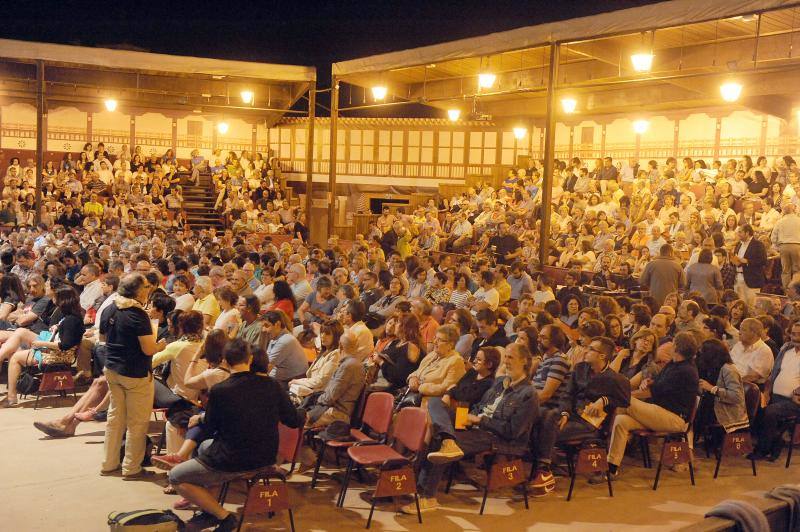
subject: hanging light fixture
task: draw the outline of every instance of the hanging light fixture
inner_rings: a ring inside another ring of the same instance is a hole
[[[743,88],[741,84],[733,81],[730,81],[725,83],[720,86],[720,92],[723,99],[728,102],[734,102],[738,100],[741,95],[742,89]]]
[[[229,127],[228,123],[223,121],[224,122],[219,122],[217,125],[217,129],[220,134],[224,135],[228,132],[229,128]]]
[[[447,112],[449,120],[453,122],[458,121],[460,117],[461,112],[460,109],[449,109]]]
[[[388,92],[387,87],[382,85],[372,87],[372,95],[375,100],[384,100]]]
[[[104,100],[104,105],[107,111],[112,112],[116,110],[118,102],[114,99],[108,99]]]
[[[649,120],[640,119],[633,122],[633,128],[636,133],[640,135],[645,133],[649,128]]]
[[[496,75],[488,72],[484,72],[479,74],[478,78],[478,82],[479,88],[483,89],[487,89],[491,88],[494,84],[496,80]]]
[[[519,126],[513,128],[513,132],[516,139],[519,140],[524,139],[527,134],[527,128]]]
[[[561,103],[563,111],[567,114],[571,114],[575,112],[577,105],[577,100],[571,97],[561,98]]]
[[[633,68],[636,72],[649,72],[652,67],[654,56],[652,53],[643,52],[631,55],[631,60]]]
[[[248,105],[252,103],[254,100],[254,92],[249,90],[243,90],[240,94],[243,103]]]

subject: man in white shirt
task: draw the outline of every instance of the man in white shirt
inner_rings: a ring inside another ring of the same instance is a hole
[[[84,265],[75,279],[75,284],[83,287],[80,297],[80,304],[84,311],[89,309],[103,292],[102,283],[100,279],[100,270],[94,263]]]
[[[304,301],[313,291],[311,286],[306,277],[306,270],[302,263],[294,263],[287,269],[286,278],[290,285],[296,301],[300,302]]]
[[[764,383],[770,375],[774,362],[773,353],[767,344],[762,340],[763,326],[759,320],[754,318],[747,318],[741,322],[739,341],[733,347],[730,354],[734,364],[744,381],[759,384]]]
[[[448,246],[455,252],[470,243],[472,238],[472,225],[467,219],[466,212],[462,210],[457,213],[456,214],[457,221],[451,226],[451,235],[448,240]]]
[[[756,448],[753,454],[753,458],[767,458],[772,461],[778,458],[783,444],[784,420],[800,415],[800,367],[800,322],[795,322],[790,328],[790,341],[783,346],[775,360],[775,364],[770,377],[771,386],[766,387],[765,393],[769,398],[769,404],[763,411],[756,429],[758,440]]]
[[[374,340],[372,334],[362,320],[366,312],[366,308],[363,302],[356,300],[351,300],[346,306],[344,310],[339,316],[341,322],[346,332],[351,332],[356,339],[356,345],[355,352],[358,357],[363,360],[372,353],[374,346]]]
[[[470,305],[473,313],[484,308],[488,308],[493,311],[496,311],[499,304],[499,293],[495,287],[495,280],[493,272],[489,271],[485,271],[480,273],[480,287],[473,295],[473,299]]]
[[[782,283],[784,288],[788,288],[789,285],[795,278],[800,277],[800,217],[796,213],[796,206],[788,201],[782,204],[782,217],[778,220],[773,229],[771,235],[771,240],[774,245],[780,252],[780,257],[782,269]]]

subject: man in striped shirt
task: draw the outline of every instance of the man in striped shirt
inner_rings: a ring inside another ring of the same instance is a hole
[[[537,369],[532,382],[537,394],[540,407],[540,414],[535,424],[531,435],[532,443],[531,447],[535,457],[536,474],[530,485],[536,495],[545,495],[555,490],[555,479],[551,470],[551,453],[558,435],[558,423],[560,419],[560,403],[566,388],[566,382],[570,372],[570,363],[564,352],[569,344],[563,330],[553,325],[545,325],[537,336],[543,359]]]

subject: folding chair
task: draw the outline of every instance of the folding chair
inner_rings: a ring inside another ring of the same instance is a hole
[[[795,417],[791,424],[790,438],[785,466],[787,468],[790,466],[794,445],[800,445],[800,418]]]
[[[527,448],[519,451],[502,450],[495,448],[490,451],[476,455],[476,461],[482,459],[484,467],[487,473],[486,480],[483,486],[478,485],[479,488],[483,488],[483,495],[479,515],[483,515],[489,491],[493,489],[500,489],[518,485],[522,485],[525,508],[529,510],[529,504],[526,475],[524,473],[523,458],[528,452]],[[458,463],[450,465],[448,480],[444,493],[449,493],[454,478]]]
[[[381,444],[374,442],[365,442],[357,443],[347,449],[349,461],[341,491],[337,503],[337,507],[343,506],[347,491],[354,467],[381,467],[388,463],[393,467],[401,465],[411,465],[415,462],[424,446],[424,440],[427,428],[427,412],[421,408],[415,407],[406,407],[399,412],[394,423],[391,443]],[[408,467],[411,477],[406,479],[414,488],[414,496],[418,506],[418,496],[416,490],[416,480],[413,467]],[[418,519],[421,523],[421,515],[418,510]],[[376,495],[373,492],[373,508]],[[401,454],[403,450],[407,455]]]
[[[724,456],[745,456],[752,452],[753,449],[751,436],[749,427],[740,430],[725,434],[720,448],[716,450],[717,458],[713,479],[717,479],[721,464]],[[745,402],[749,420],[753,422],[755,418],[760,402],[761,395],[758,386],[752,383],[744,382],[745,398]],[[756,462],[754,457],[750,458],[753,476],[757,476]]]
[[[288,510],[292,532],[295,530],[293,512],[289,503],[287,489],[285,485],[288,477],[292,474],[296,466],[297,458],[302,441],[303,427],[290,428],[280,423],[278,424],[279,442],[277,456],[278,462],[290,462],[290,467],[287,472],[277,464],[253,471],[243,472],[239,478],[226,482],[221,486],[218,500],[220,504],[224,505],[229,489],[230,483],[236,480],[244,480],[247,485],[247,497],[237,530],[240,529],[245,519],[257,514],[266,514],[271,517],[274,512],[284,509]],[[283,486],[270,486],[270,479],[277,479],[282,481]]]
[[[687,421],[686,429],[680,432],[658,431],[652,431],[647,429],[635,430],[631,433],[640,439],[645,467],[649,468],[653,465],[650,458],[649,443],[650,438],[662,439],[663,443],[652,490],[657,490],[658,485],[663,465],[671,466],[688,462],[691,484],[695,486],[694,469],[689,436],[692,430],[700,399],[698,396]]]
[[[45,365],[42,370],[40,385],[36,392],[36,398],[34,406],[35,411],[38,407],[39,400],[42,395],[56,395],[66,398],[68,393],[72,393],[74,402],[77,402],[77,398],[71,366],[60,364],[58,365]]]
[[[153,420],[155,421],[159,421],[159,414],[164,422],[164,425],[159,437],[155,452],[156,455],[160,455],[162,451],[166,446],[166,432],[167,416],[168,408],[153,408],[152,412]]]
[[[577,439],[561,442],[557,445],[565,450],[569,476],[570,474],[570,484],[566,500],[570,501],[572,496],[577,474],[586,475],[599,473],[606,474],[609,496],[613,498],[613,490],[607,462],[607,450],[605,444],[600,440],[594,440]]]
[[[344,441],[324,441],[317,437],[316,440],[322,443],[318,456],[311,482],[311,489],[315,487],[326,449],[333,449],[338,461],[338,453],[358,443],[373,441],[380,443],[385,443],[392,417],[394,397],[390,393],[384,392],[374,392],[369,395],[366,400],[360,428],[351,428],[350,433],[352,440]]]

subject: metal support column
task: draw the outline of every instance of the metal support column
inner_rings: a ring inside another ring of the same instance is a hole
[[[328,226],[327,230],[329,238],[333,234],[336,206],[336,174],[337,152],[337,128],[339,104],[339,88],[338,81],[335,76],[332,76],[331,95],[330,143],[329,170],[329,179],[328,188],[330,196],[330,203],[328,213]]]
[[[36,60],[37,92],[36,102],[37,120],[37,145],[36,164],[35,187],[34,195],[35,199],[35,221],[37,224],[41,221],[42,179],[42,175],[44,168],[44,155],[46,139],[45,122],[46,109],[45,106],[45,70],[44,61]]]
[[[311,232],[311,223],[313,184],[313,165],[314,143],[315,110],[316,104],[316,81],[309,86],[308,103],[308,123],[306,145],[306,203],[305,207],[306,215],[306,226]],[[309,240],[313,240],[309,232]]]
[[[547,264],[552,205],[552,195],[554,164],[554,153],[556,118],[556,82],[558,74],[559,53],[560,43],[551,43],[549,73],[547,88],[547,109],[545,129],[544,170],[542,185],[542,196],[539,257],[541,267]]]

